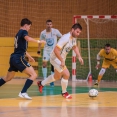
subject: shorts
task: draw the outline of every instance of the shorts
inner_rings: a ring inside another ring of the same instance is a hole
[[[23,56],[18,56],[20,55],[16,56],[18,55],[12,55],[10,58],[9,65],[10,63],[10,66],[8,70],[9,72],[12,71],[18,72],[19,70],[21,72],[28,67],[32,66],[27,62]]]
[[[102,67],[105,68],[109,68],[111,64],[116,70],[117,68],[117,62],[115,61],[103,60],[103,62]]]
[[[61,66],[61,62],[58,58],[54,59],[54,60],[50,58],[50,63],[54,66],[54,70],[55,69],[60,73],[64,70],[66,69],[66,65],[63,69]]]
[[[43,52],[43,61],[49,61],[50,59],[50,55],[52,53],[45,50]]]

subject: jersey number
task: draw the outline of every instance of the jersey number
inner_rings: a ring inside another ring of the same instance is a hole
[[[18,48],[18,37],[16,38],[15,36],[14,43],[14,47],[17,48]]]

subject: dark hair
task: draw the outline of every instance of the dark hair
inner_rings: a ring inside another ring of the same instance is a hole
[[[74,30],[78,28],[81,30],[82,30],[82,26],[78,23],[74,24],[72,27]]]
[[[25,18],[21,20],[21,24],[19,25],[24,26],[26,24],[30,25],[31,24],[32,26],[32,23],[29,19]]]
[[[112,46],[108,43],[104,45],[106,46],[104,47],[110,47]]]
[[[47,24],[47,22],[51,22],[53,21],[49,19],[49,20],[46,21]]]

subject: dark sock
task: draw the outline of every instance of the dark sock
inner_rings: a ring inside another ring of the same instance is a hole
[[[1,77],[0,82],[0,86],[4,85],[6,82],[7,81],[4,81]]]
[[[28,92],[27,91],[27,89],[32,85],[33,81],[34,80],[27,79],[23,88],[21,92],[22,93]]]

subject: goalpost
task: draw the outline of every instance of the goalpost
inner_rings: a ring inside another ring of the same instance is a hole
[[[102,48],[103,48],[106,43],[110,43],[113,48],[116,48],[117,46],[117,15],[84,15],[74,15],[73,18],[73,22],[74,24],[78,22],[82,25],[83,29],[82,34],[80,38],[80,41],[82,41],[80,45],[81,45],[81,55],[82,55],[84,59],[85,57],[84,61],[84,65],[85,63],[87,64],[84,69],[85,70],[87,71],[88,72],[84,74],[86,74],[84,80],[88,80],[89,75],[92,74],[95,76],[95,80],[97,75],[96,73],[95,75],[94,68],[94,61],[96,66],[96,62],[93,60],[96,60],[96,56],[98,51]],[[76,56],[73,50],[72,55],[72,81],[76,81],[78,79],[77,72],[80,70],[77,67],[76,58]],[[87,57],[85,55],[86,51],[87,51]],[[86,58],[87,58],[87,62],[88,63],[85,62]],[[88,71],[86,69],[86,68],[88,65]],[[79,79],[82,79],[82,77],[81,75]],[[76,72],[76,70],[77,68],[78,70]],[[93,74],[92,72],[93,69]],[[97,72],[96,69],[95,71]],[[83,52],[83,56],[82,54]]]

